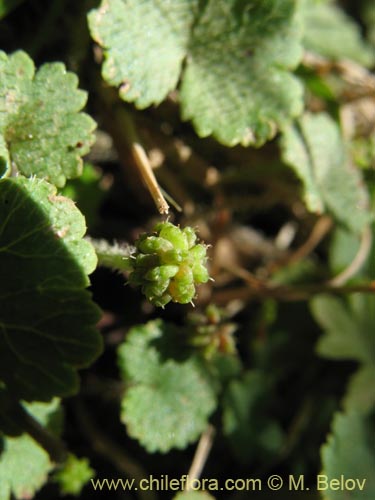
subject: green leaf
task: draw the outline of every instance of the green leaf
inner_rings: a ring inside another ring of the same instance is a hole
[[[270,397],[270,386],[262,372],[253,370],[248,372],[240,379],[232,381],[224,394],[223,403],[223,432],[228,438],[235,455],[241,462],[248,463],[255,457],[269,457],[276,453],[281,447],[283,440],[283,433],[277,422],[269,417],[269,411],[266,407]]]
[[[164,342],[167,353],[174,337],[177,341],[179,333],[178,329],[161,321],[154,321],[131,329],[125,341],[119,348],[119,365],[124,380],[129,386],[122,401],[121,420],[126,424],[129,435],[137,439],[150,452],[160,451],[164,453],[173,448],[183,448],[195,441],[206,427],[208,419],[216,407],[216,389],[200,358],[192,356],[184,360],[179,360],[165,356]]]
[[[12,498],[21,499],[32,498],[37,490],[40,489],[47,480],[48,473],[54,468],[46,451],[41,447],[27,434],[17,437],[3,437],[2,448],[0,455],[0,500],[9,500]],[[58,400],[56,399],[49,403],[33,403],[27,406],[28,411],[43,425],[52,431],[56,431],[53,425],[57,417],[61,417]]]
[[[302,88],[298,80],[290,74],[290,70],[296,67],[301,57],[301,48],[299,31],[295,18],[295,2],[291,0],[271,0],[267,2],[260,0],[182,0],[178,2],[159,0],[148,0],[141,2],[133,0],[103,0],[100,7],[89,14],[89,24],[92,37],[105,50],[105,61],[103,67],[103,78],[112,85],[118,86],[121,98],[141,108],[160,103],[180,80],[182,116],[184,120],[191,120],[201,138],[211,134],[225,145],[246,144],[261,144],[275,135],[276,129],[302,111]]]
[[[97,306],[91,301],[89,293],[84,289],[89,283],[87,274],[93,271],[96,265],[96,255],[91,245],[82,239],[85,232],[85,222],[82,215],[71,200],[56,195],[56,188],[42,180],[19,177],[0,180],[0,256],[1,260],[0,303],[0,377],[14,396],[27,400],[47,400],[56,395],[71,395],[77,390],[78,380],[76,369],[91,364],[101,351],[101,339],[95,327],[100,314]]]
[[[372,66],[375,54],[362,38],[360,28],[351,17],[350,17],[337,5],[333,1],[309,0],[303,0],[301,9],[304,28],[304,46],[308,50],[331,59],[351,59],[365,66]]]
[[[45,64],[36,72],[32,61],[26,53],[19,51],[9,56],[0,51],[0,135],[4,136],[0,144],[0,152],[3,163],[10,160],[22,174],[42,177],[59,187],[64,186],[66,179],[80,176],[82,169],[82,156],[87,153],[94,139],[95,122],[87,115],[79,112],[86,103],[87,93],[77,89],[78,80],[75,74],[68,72],[62,63],[53,63]],[[7,145],[9,160],[3,150],[4,141]]]
[[[370,364],[365,364],[351,377],[343,403],[345,410],[348,411],[356,410],[364,414],[368,413],[375,408],[375,393],[374,389],[375,385],[375,366]]]
[[[140,2],[136,0],[104,0],[98,9],[91,10],[88,17],[91,35],[98,44],[105,48],[105,61],[103,65],[103,77],[111,84],[119,87],[120,96],[126,101],[135,102],[136,106],[141,108],[160,103],[166,96],[177,85],[189,41],[191,28],[198,13],[199,0],[182,0],[177,3],[172,0],[148,0]]]
[[[332,274],[335,275],[341,272],[348,267],[355,257],[360,247],[360,239],[358,234],[354,234],[342,227],[338,227],[334,232],[332,238],[329,251],[329,263]]]
[[[350,380],[343,402],[344,408],[348,411],[354,410],[366,414],[375,409],[375,394],[373,389],[375,385],[375,344],[374,340],[375,324],[375,297],[357,293],[350,298],[349,305],[339,299],[323,295],[315,297],[311,302],[312,310],[315,318],[325,331],[324,335],[320,338],[317,344],[317,350],[320,355],[334,359],[353,359],[363,363]]]
[[[90,467],[89,460],[85,458],[78,459],[74,454],[69,454],[68,458],[61,469],[58,470],[54,475],[54,479],[59,485],[62,495],[72,495],[79,496],[83,488],[88,481],[95,476],[95,471]]]
[[[212,134],[221,142],[227,145],[242,144],[261,144],[274,136],[277,128],[302,111],[302,88],[299,82],[287,71],[297,66],[301,56],[301,51],[297,29],[294,23],[294,2],[287,0],[275,0],[267,2],[260,0],[246,1],[210,0],[194,28],[188,51],[186,69],[182,79],[181,92],[182,118],[191,119],[199,135],[204,137]]]
[[[281,141],[284,161],[291,166],[304,184],[304,195],[307,206],[311,211],[319,213],[329,211],[343,224],[354,232],[359,233],[370,220],[370,215],[367,209],[368,195],[363,185],[360,173],[354,166],[350,165],[339,129],[336,123],[325,113],[314,114],[306,113],[296,124],[285,129]]]
[[[362,294],[355,294],[348,300],[349,306],[342,300],[326,295],[321,295],[314,298],[311,302],[312,311],[316,319],[326,333],[318,340],[317,348],[318,353],[323,356],[334,359],[351,359],[372,364],[375,360],[375,345],[374,341],[375,327],[375,297]]]
[[[354,480],[365,481],[362,492],[359,487],[352,490],[341,488],[335,490],[330,488],[323,492],[323,499],[328,500],[372,500],[375,496],[375,477],[374,473],[375,467],[374,445],[373,433],[367,420],[358,413],[353,412],[346,414],[337,414],[333,422],[332,428],[332,432],[328,437],[326,444],[322,445],[321,452],[323,470],[322,475],[328,476],[328,482],[332,479],[349,478],[354,478]]]
[[[15,8],[21,3],[25,0],[0,0],[0,19],[1,19],[6,16],[9,12]]]

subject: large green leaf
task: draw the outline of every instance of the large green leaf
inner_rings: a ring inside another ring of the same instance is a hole
[[[53,469],[53,465],[46,451],[28,435],[25,434],[18,437],[3,437],[2,443],[0,438],[1,449],[0,456],[0,500],[10,500],[11,498],[22,499],[31,499],[35,493],[47,480],[49,472]],[[61,416],[57,399],[49,403],[34,403],[27,406],[28,410],[33,416],[37,420],[51,431],[57,431],[56,426],[56,421],[61,420]]]
[[[372,500],[375,496],[375,474],[374,434],[366,418],[355,412],[345,414],[337,414],[333,422],[332,432],[329,436],[326,444],[322,447],[321,451],[323,470],[321,475],[328,477],[320,482],[322,495],[325,500]],[[353,483],[344,483],[343,486],[338,486],[337,481],[329,488],[331,480],[340,480],[342,478],[361,482],[355,488],[349,489],[346,484],[351,488]]]
[[[183,448],[197,439],[206,426],[209,417],[216,407],[216,386],[199,358],[194,355],[181,360],[166,355],[171,345],[176,344],[180,332],[176,328],[161,321],[155,321],[132,328],[126,340],[119,348],[119,365],[124,379],[129,386],[125,393],[122,403],[121,418],[126,425],[129,435],[137,439],[150,452],[166,452],[172,448]]]
[[[96,256],[91,245],[82,239],[85,231],[85,222],[82,215],[71,200],[56,195],[56,188],[43,180],[20,177],[0,180],[0,267],[1,271],[0,288],[0,377],[14,396],[29,400],[47,400],[56,395],[69,395],[77,390],[78,380],[76,369],[91,364],[101,351],[101,339],[95,327],[100,311],[91,300],[88,292],[84,289],[89,283],[87,274],[93,271],[96,265]]]
[[[304,46],[311,51],[332,59],[351,59],[361,64],[370,66],[374,61],[374,52],[366,43],[361,36],[360,26],[337,5],[332,0],[303,0],[301,9],[304,28]]]
[[[360,173],[354,166],[350,165],[339,129],[336,123],[325,113],[312,114],[306,113],[296,124],[285,129],[281,141],[284,159],[296,172],[304,184],[305,200],[308,207],[311,211],[321,213],[328,210],[340,221],[351,230],[356,233],[361,232],[370,219],[370,215],[367,209],[368,195],[362,183]]]
[[[144,1],[132,0],[104,0],[99,9],[93,10],[89,15],[89,25],[92,36],[98,43],[106,49],[106,59],[103,65],[103,76],[111,85],[119,86],[120,96],[125,100],[135,103],[140,109],[162,101],[168,93],[176,87],[189,40],[191,27],[198,12],[198,0],[182,0],[178,2],[171,0],[148,0]]]
[[[141,108],[160,103],[181,79],[181,109],[183,119],[191,120],[200,136],[213,135],[224,144],[261,144],[274,135],[278,126],[300,113],[302,109],[302,88],[298,81],[288,72],[298,64],[301,56],[299,33],[295,20],[295,2],[291,0],[203,0],[182,0],[178,2],[171,0],[103,0],[100,7],[89,14],[89,23],[92,36],[105,50],[103,76],[111,84],[119,87],[121,97]]]
[[[94,140],[95,122],[87,115],[79,112],[85,104],[87,97],[86,92],[77,89],[78,79],[73,73],[67,72],[63,63],[44,64],[36,73],[33,62],[26,53],[20,51],[8,56],[4,52],[0,52],[0,134],[3,138],[0,142],[0,162],[14,164],[21,173],[45,178],[57,186],[63,186],[67,178],[77,177],[82,171],[82,155],[86,154]],[[4,154],[4,141],[7,146],[8,154]]]

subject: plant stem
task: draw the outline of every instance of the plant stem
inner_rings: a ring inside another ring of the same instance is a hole
[[[88,237],[85,239],[92,244],[98,257],[98,264],[101,266],[108,267],[123,272],[132,270],[132,260],[131,256],[136,248],[128,244],[121,244],[115,243],[112,245],[103,239],[99,240]]]
[[[212,298],[218,305],[226,304],[230,301],[236,299],[245,300],[271,298],[283,301],[295,301],[308,300],[313,296],[320,293],[326,293],[336,295],[344,295],[354,293],[366,293],[375,294],[375,281],[369,283],[338,287],[333,286],[324,283],[320,284],[293,286],[273,286],[266,284],[262,287],[253,288],[249,286],[238,287],[220,291],[214,291]]]
[[[361,238],[361,242],[357,253],[354,258],[351,262],[343,271],[333,278],[328,282],[331,286],[338,287],[343,285],[353,276],[358,272],[365,263],[368,257],[371,250],[373,238],[371,229],[368,225],[364,231]]]
[[[188,480],[186,486],[186,491],[190,491],[192,488],[191,486],[194,481],[200,477],[213,444],[213,440],[215,433],[215,428],[210,424],[201,436],[190,468],[188,474]]]
[[[23,420],[24,427],[28,434],[44,448],[48,453],[52,461],[58,464],[64,463],[67,458],[67,451],[64,442],[44,428],[41,424],[28,413],[23,409],[24,413],[24,422]]]
[[[68,453],[64,442],[60,438],[53,434],[39,423],[22,405],[18,400],[9,396],[9,401],[10,403],[7,409],[12,418],[14,424],[31,436],[38,444],[45,449],[54,463],[61,464],[66,460]]]

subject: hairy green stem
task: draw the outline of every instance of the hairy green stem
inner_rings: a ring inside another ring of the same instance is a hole
[[[119,244],[117,243],[111,244],[105,240],[101,239],[99,240],[88,237],[85,238],[93,245],[98,258],[98,264],[101,266],[108,267],[121,272],[131,271],[133,268],[131,255],[135,252],[135,247],[128,244]]]

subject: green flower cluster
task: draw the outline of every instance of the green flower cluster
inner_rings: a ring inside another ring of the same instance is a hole
[[[205,244],[196,243],[197,237],[194,230],[190,227],[181,229],[169,222],[163,222],[156,225],[152,234],[142,234],[135,244],[137,250],[132,257],[132,271],[129,276],[129,283],[142,287],[142,292],[152,304],[163,307],[171,301],[183,304],[191,302],[195,295],[195,285],[208,282],[209,276],[206,266],[207,257],[206,252],[207,248]]]

